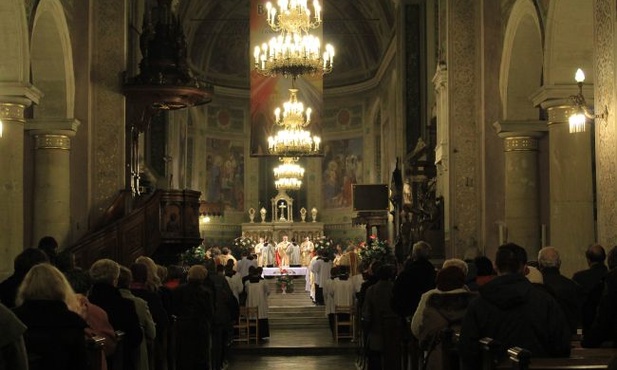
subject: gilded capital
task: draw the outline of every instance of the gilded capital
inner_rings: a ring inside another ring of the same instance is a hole
[[[34,135],[35,139],[35,149],[52,149],[71,150],[71,142],[69,137],[65,135],[41,134],[37,135]]]
[[[536,138],[525,136],[515,136],[513,137],[506,137],[504,140],[504,146],[505,152],[520,151],[538,151],[538,141]]]
[[[571,106],[556,106],[547,108],[548,118],[548,124],[551,125],[553,124],[568,123],[570,115],[572,114],[575,108]]]
[[[24,123],[25,121],[24,116],[25,106],[21,104],[11,103],[0,103],[0,119],[7,121],[16,121]]]

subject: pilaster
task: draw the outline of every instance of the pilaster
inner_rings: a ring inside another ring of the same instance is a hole
[[[540,193],[540,186],[538,166],[538,140],[546,130],[546,123],[542,121],[531,121],[519,122],[508,121],[494,123],[499,137],[504,138],[505,166],[505,223],[500,242],[513,242],[526,248],[529,256],[536,256],[541,246],[540,203],[539,199]]]
[[[0,215],[0,280],[9,275],[13,272],[13,259],[24,250],[24,193],[23,188],[24,168],[24,125],[25,119],[24,115],[25,109],[40,98],[40,92],[32,86],[9,84],[2,83],[0,87],[0,118],[3,124],[3,133],[0,139],[0,184],[0,207],[3,211]]]
[[[549,232],[551,245],[559,249],[562,255],[572,257],[562,259],[561,273],[568,276],[579,270],[586,268],[585,260],[576,256],[582,257],[588,245],[595,241],[592,162],[592,147],[591,132],[589,128],[584,132],[570,134],[568,120],[573,108],[558,101],[546,101],[542,105],[548,112],[550,177],[550,225]]]
[[[34,200],[32,241],[36,241],[45,235],[53,236],[58,242],[60,246],[64,246],[69,239],[71,228],[71,214],[70,199],[71,193],[70,164],[71,139],[75,134],[80,122],[74,119],[64,120],[29,120],[27,126],[28,132],[34,139]]]

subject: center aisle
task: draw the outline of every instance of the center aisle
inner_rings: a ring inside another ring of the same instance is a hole
[[[284,294],[277,290],[275,277],[267,279],[270,288],[269,307],[270,339],[256,343],[235,343],[231,349],[231,356],[230,369],[237,370],[248,369],[282,368],[284,363],[286,368],[311,369],[321,368],[355,369],[354,361],[358,352],[357,344],[347,340],[337,343],[333,340],[325,313],[324,306],[315,306],[305,290],[305,281],[303,276],[298,276],[294,281],[294,289]]]

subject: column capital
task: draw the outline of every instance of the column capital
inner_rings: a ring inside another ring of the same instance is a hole
[[[515,137],[521,137],[538,138],[544,135],[547,130],[546,121],[542,120],[529,120],[521,121],[506,120],[502,121],[496,121],[493,126],[498,136],[502,138]]]
[[[80,121],[74,118],[61,119],[59,118],[52,118],[48,119],[28,119],[25,128],[31,136],[42,135],[63,135],[68,137],[72,137],[75,135],[80,124]]]
[[[532,101],[534,106],[540,106],[544,109],[557,105],[570,105],[571,103],[569,97],[578,94],[578,85],[572,80],[572,84],[556,85],[545,85],[539,88],[530,98]],[[593,84],[585,84],[583,87],[583,94],[589,102],[593,100],[594,91]]]
[[[0,102],[0,119],[4,121],[11,121],[24,123],[25,121],[24,114],[26,106],[18,103]]]
[[[5,103],[10,103],[23,105],[24,107],[28,107],[33,103],[37,105],[43,94],[40,90],[30,83],[12,82],[0,82],[0,102]]]
[[[538,140],[536,137],[524,136],[512,136],[504,138],[504,152],[527,151],[538,151]]]
[[[56,134],[38,134],[34,135],[35,143],[35,149],[52,149],[71,150],[71,142],[70,137],[66,135]]]

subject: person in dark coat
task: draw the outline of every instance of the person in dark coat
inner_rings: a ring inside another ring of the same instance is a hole
[[[462,324],[459,342],[459,351],[464,369],[481,369],[481,352],[479,339],[489,337],[498,341],[501,345],[499,353],[503,358],[508,348],[517,346],[530,350],[533,356],[544,357],[564,357],[569,355],[571,333],[562,309],[554,298],[547,292],[534,286],[524,275],[527,259],[526,250],[512,242],[499,247],[496,254],[495,263],[498,276],[479,288],[479,297],[472,301],[469,305]]]
[[[209,353],[210,341],[210,333],[213,315],[213,300],[212,291],[206,287],[205,283],[208,273],[205,267],[201,265],[194,265],[188,271],[188,282],[180,286],[173,291],[172,306],[172,311],[177,317],[177,341],[176,346],[177,370],[200,370],[207,369],[211,358]]]
[[[123,358],[124,369],[133,369],[133,359],[135,352],[139,350],[143,335],[138,316],[133,302],[122,297],[117,287],[117,284],[120,272],[120,267],[115,261],[108,259],[102,259],[97,261],[91,266],[89,271],[93,284],[88,297],[90,302],[100,307],[107,313],[109,321],[115,330],[123,331],[125,335],[123,342],[124,347]]]
[[[34,266],[25,277],[20,287],[16,301],[17,306],[14,310],[15,315],[28,327],[24,336],[26,348],[30,358],[37,358],[38,367],[48,370],[80,370],[87,369],[88,365],[84,330],[87,326],[86,322],[76,313],[69,309],[69,304],[73,309],[77,309],[77,301],[71,287],[62,273],[52,265],[45,263]]]
[[[13,308],[15,305],[15,299],[17,295],[18,288],[25,276],[32,267],[37,264],[49,261],[47,255],[41,250],[34,248],[27,248],[14,259],[14,273],[1,283],[0,284],[0,302],[9,308]]]
[[[582,312],[581,323],[584,336],[594,321],[599,303],[602,295],[604,284],[604,278],[608,271],[606,264],[605,266],[606,254],[604,248],[598,244],[594,244],[589,247],[585,254],[589,268],[575,273],[571,279],[576,282],[583,288],[584,299],[582,305]]]
[[[435,288],[436,271],[433,265],[428,259],[430,254],[431,248],[429,244],[423,241],[419,241],[413,245],[411,257],[407,262],[403,271],[399,274],[394,283],[392,301],[393,310],[407,322],[415,312],[422,294],[431,289]]]
[[[583,347],[601,347],[607,341],[611,347],[617,347],[617,320],[615,314],[617,311],[617,247],[613,247],[608,254],[608,263],[610,271],[604,276],[604,289],[598,307],[597,314],[593,323],[584,334],[582,342]]]
[[[388,365],[391,360],[386,354],[391,340],[396,336],[394,332],[386,329],[389,323],[398,322],[397,314],[393,310],[390,304],[392,296],[392,292],[393,284],[391,280],[393,275],[393,266],[389,265],[383,265],[374,273],[379,281],[367,289],[365,298],[361,313],[362,326],[367,336],[367,344],[368,370],[385,370],[389,369]]]
[[[545,247],[540,250],[538,256],[538,261],[539,269],[543,276],[543,283],[554,296],[562,308],[569,324],[572,334],[576,334],[581,318],[581,313],[583,297],[582,287],[577,283],[570,279],[560,274],[560,268],[561,262],[559,254],[556,248],[552,247]]]

